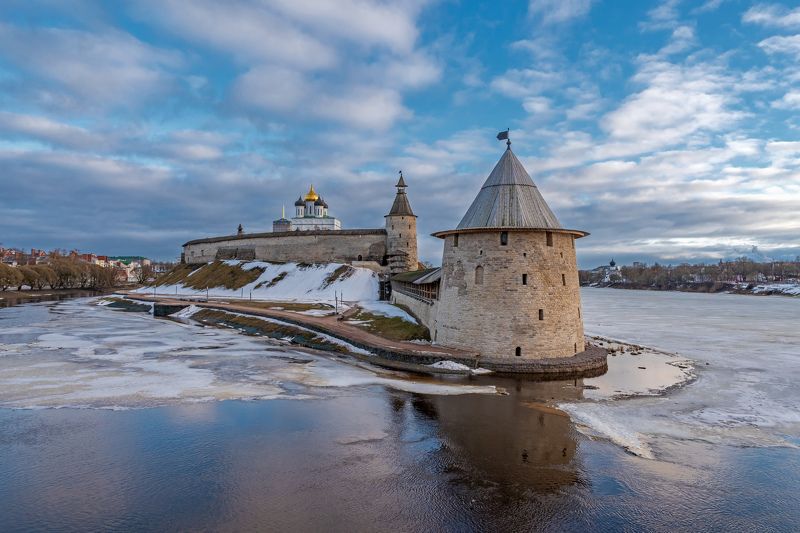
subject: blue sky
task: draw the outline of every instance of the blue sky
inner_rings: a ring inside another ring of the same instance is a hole
[[[264,231],[313,182],[346,227],[377,227],[391,204],[397,170],[403,169],[419,220],[421,257],[438,264],[441,242],[426,235],[456,225],[505,147],[493,138],[499,129],[511,128],[513,146],[564,226],[593,233],[578,243],[582,268],[616,260],[707,261],[737,256],[755,246],[769,257],[795,257],[800,247],[800,9],[788,3],[755,3],[732,0],[684,1],[537,0],[500,2],[325,0],[142,0],[134,2],[5,0],[0,6],[0,238],[3,246],[66,247],[111,254],[140,254],[174,260],[184,240],[233,232],[240,222],[247,231]]]

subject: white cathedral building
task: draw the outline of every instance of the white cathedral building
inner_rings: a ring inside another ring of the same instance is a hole
[[[273,232],[299,231],[320,230],[341,230],[341,221],[335,217],[331,217],[328,213],[328,205],[321,196],[316,193],[312,184],[307,194],[303,197],[299,197],[295,204],[295,216],[290,220],[285,218],[285,215],[280,219],[273,221]]]

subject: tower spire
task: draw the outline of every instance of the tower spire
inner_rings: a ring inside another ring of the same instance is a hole
[[[403,177],[402,170],[400,170],[399,173],[399,178],[398,182],[396,186],[398,189],[398,193],[404,193],[403,189],[407,188],[407,186],[405,182]]]

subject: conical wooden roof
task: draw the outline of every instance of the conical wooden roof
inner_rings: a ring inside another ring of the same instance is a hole
[[[483,228],[518,228],[561,229],[560,223],[547,204],[530,176],[509,146],[492,171],[475,199],[458,225],[456,229]]]

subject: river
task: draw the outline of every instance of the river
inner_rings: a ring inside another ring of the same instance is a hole
[[[376,369],[331,355],[304,352],[238,333],[108,309],[87,299],[35,303],[0,309],[0,527],[1,531],[57,530],[139,531],[210,530],[350,531],[491,530],[606,531],[610,530],[789,531],[800,525],[800,392],[795,382],[800,373],[800,299],[765,297],[588,289],[582,293],[587,332],[656,347],[693,361],[695,381],[659,396],[591,400],[590,380],[538,383],[502,377],[421,378]]]

